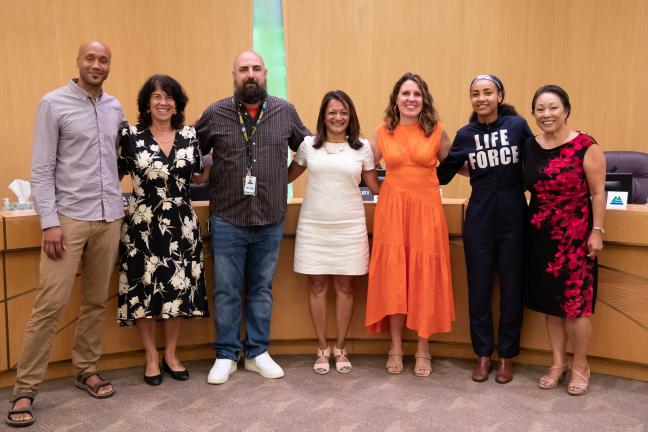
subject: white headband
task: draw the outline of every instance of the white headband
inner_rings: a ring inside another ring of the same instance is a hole
[[[470,86],[471,88],[475,81],[480,80],[486,80],[494,83],[499,91],[502,92],[502,88],[500,83],[491,75],[486,74],[482,74],[475,77],[471,82]]]

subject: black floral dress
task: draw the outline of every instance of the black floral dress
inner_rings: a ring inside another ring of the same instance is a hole
[[[584,155],[588,148],[597,142],[590,136],[580,132],[575,139],[556,148],[548,150],[544,149],[532,137],[526,141],[524,149],[524,172],[526,188],[531,192],[526,242],[525,302],[528,308],[547,314],[571,319],[591,315],[594,311],[597,287],[597,261],[587,257],[588,249],[587,243],[592,227],[592,208],[589,189],[583,166]]]
[[[162,151],[148,128],[124,124],[120,134],[118,165],[120,174],[131,174],[133,189],[122,230],[120,249],[120,267],[118,305],[118,320],[121,325],[131,325],[136,318],[160,318],[165,319],[177,317],[190,318],[209,316],[204,282],[202,248],[198,221],[192,207],[189,188],[192,174],[202,172],[202,159],[195,130],[188,126],[176,132],[174,145],[168,157]]]

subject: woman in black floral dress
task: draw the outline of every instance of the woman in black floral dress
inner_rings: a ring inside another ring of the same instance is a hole
[[[179,83],[169,76],[155,75],[146,81],[138,96],[139,122],[137,126],[124,124],[120,135],[119,168],[121,174],[131,174],[133,189],[123,227],[120,249],[120,269],[118,307],[118,320],[121,325],[137,324],[146,353],[144,380],[151,385],[161,384],[162,379],[155,339],[155,319],[164,319],[166,339],[163,367],[175,380],[187,380],[189,374],[176,356],[176,346],[182,323],[181,318],[196,318],[208,316],[208,310],[203,273],[202,245],[197,218],[191,204],[189,186],[192,176],[202,173],[202,159],[195,131],[191,126],[184,126],[184,109],[188,100]]]
[[[590,371],[586,356],[592,329],[589,316],[594,312],[597,284],[597,268],[596,257],[602,248],[603,223],[605,212],[604,180],[605,176],[605,158],[595,140],[587,134],[570,130],[566,123],[571,107],[567,93],[558,86],[548,85],[540,88],[533,97],[532,112],[543,133],[525,142],[524,155],[525,183],[531,194],[529,226],[527,230],[526,303],[528,308],[546,314],[546,321],[553,357],[552,365],[539,382],[539,388],[554,389],[567,370],[566,344],[568,339],[574,351],[571,377],[567,390],[573,396],[587,393]]]

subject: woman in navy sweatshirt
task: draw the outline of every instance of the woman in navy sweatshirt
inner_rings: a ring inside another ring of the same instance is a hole
[[[513,377],[511,358],[519,354],[519,344],[523,305],[522,295],[523,251],[527,208],[522,179],[521,151],[524,141],[533,135],[526,121],[518,115],[514,107],[503,103],[505,92],[502,82],[495,75],[479,75],[473,79],[470,85],[470,99],[474,111],[468,124],[458,131],[449,154],[437,171],[440,183],[446,185],[461,168],[466,164],[472,189],[463,230],[464,243],[468,282],[470,326],[473,349],[478,358],[472,376],[473,380],[479,382],[486,381],[493,367],[491,355],[494,350],[494,333],[492,313],[492,294],[493,268],[497,268],[500,286],[500,316],[498,334],[498,348],[499,358],[496,365],[496,381],[503,384],[511,381]]]

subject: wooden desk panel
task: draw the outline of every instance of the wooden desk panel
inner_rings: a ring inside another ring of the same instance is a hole
[[[8,313],[7,320],[9,324],[9,363],[11,368],[15,367],[21,353],[26,326],[31,313],[34,302],[38,294],[38,291],[30,291],[8,299]],[[59,319],[59,327],[55,336],[49,360],[51,362],[70,359],[71,355],[72,343],[80,306],[80,278],[77,277],[74,284],[73,292]]]
[[[300,210],[301,208],[302,198],[293,198],[288,200],[289,201],[284,221],[284,236],[294,236],[296,232]],[[367,210],[365,206],[365,213]]]
[[[5,253],[3,248],[0,252],[0,371],[8,369],[8,366],[6,332],[7,328],[7,322],[5,314],[5,310],[6,282],[4,270],[5,260]],[[0,219],[0,227],[2,227],[2,222]],[[0,233],[4,230],[0,229]],[[4,245],[4,241],[0,244]]]
[[[5,310],[6,284],[4,272],[5,254],[4,218],[0,216],[0,372],[8,369],[7,361],[8,361],[6,337],[7,319],[6,321]]]
[[[467,200],[463,199],[443,198],[443,205],[447,220],[449,234],[451,237],[456,236],[461,236],[463,231],[464,214]]]
[[[25,250],[18,250],[10,251],[5,254],[6,272],[5,278],[6,282],[7,298],[11,298],[30,291],[34,291],[38,289],[39,279],[40,249],[29,249]]]
[[[41,247],[42,234],[39,219],[33,210],[23,210],[21,211],[16,211],[0,212],[0,216],[4,218],[4,233],[6,249],[20,249],[37,247]]]
[[[648,279],[648,246],[643,246],[627,245],[615,243],[608,243],[606,242],[598,260],[600,266],[608,267],[628,274]]]
[[[4,371],[8,369],[8,356],[7,349],[6,332],[6,328],[7,322],[5,314],[5,306],[4,302],[0,302],[0,371]]]
[[[293,261],[295,240],[291,235],[282,240],[278,264],[273,281],[273,313],[271,323],[271,339],[284,340],[307,339],[314,339],[314,334],[310,320],[308,308],[309,291],[306,276],[293,272]],[[331,325],[331,314],[327,314],[327,325]]]
[[[605,220],[605,226],[606,232],[603,239],[607,242],[622,243],[628,245],[637,245],[648,246],[648,205],[628,205],[628,210],[610,210],[606,211]]]
[[[644,329],[648,331],[648,295],[648,279],[637,277],[621,271],[600,267],[599,270],[599,278],[598,301],[607,305],[614,310],[623,315]]]
[[[288,207],[285,226],[285,234],[273,286],[274,302],[271,330],[271,353],[312,353],[316,343],[308,309],[308,289],[306,277],[293,272],[294,237],[300,206],[296,199]],[[7,291],[10,295],[9,317],[0,317],[0,324],[10,321],[9,334],[9,366],[14,366],[21,347],[24,328],[30,312],[38,280],[40,232],[35,215],[25,214],[25,221],[11,214],[9,228],[19,230],[6,237],[14,247],[22,245],[28,249],[14,249],[5,253]],[[646,330],[601,298],[593,321],[594,329],[591,363],[594,371],[648,380],[648,352]],[[450,245],[455,306],[457,318],[451,333],[432,336],[432,350],[435,356],[472,357],[469,328],[466,273],[463,252],[463,242],[460,237],[465,201],[444,199],[444,206],[451,236]],[[635,245],[621,243],[627,239],[629,224],[622,216],[628,216],[634,223],[643,224],[648,216],[642,209],[618,212],[606,221],[607,243],[600,262],[641,277],[648,269],[648,248],[640,243],[642,238],[634,235]],[[103,338],[104,364],[114,367],[130,366],[144,361],[141,342],[136,329],[120,327],[116,321],[117,272],[112,281]],[[186,322],[178,345],[183,358],[210,358],[213,354],[209,346],[214,340],[213,308],[211,304],[212,274],[209,239],[205,238],[204,252],[208,296],[212,313],[210,318]],[[385,353],[389,344],[389,334],[370,335],[365,332],[364,323],[367,277],[355,279],[356,308],[349,334],[349,349],[351,353]],[[550,363],[549,347],[543,315],[526,310],[522,338],[523,352],[517,361],[528,363],[545,364]],[[78,308],[79,291],[77,286],[61,320],[62,328],[55,338],[51,361],[70,359],[70,346]],[[335,335],[334,291],[330,288],[327,326],[330,337]],[[206,201],[194,204],[205,237],[208,210]],[[409,353],[415,351],[416,335],[408,330],[405,334],[405,350]],[[372,229],[374,204],[366,204],[365,209],[370,233]],[[498,319],[498,292],[496,286],[493,297],[494,320]],[[0,385],[10,385],[10,371],[0,375]],[[162,324],[156,341],[160,347],[164,345]],[[57,367],[53,376],[71,372]],[[600,290],[606,291],[604,278]]]
[[[0,218],[0,251],[4,251],[6,248],[5,241],[5,237],[4,233],[5,233],[4,223],[4,219],[1,215]]]
[[[0,250],[0,308],[4,308],[4,304],[2,303],[5,299],[6,295],[6,281],[4,269],[5,265],[5,252]]]
[[[450,241],[450,248],[452,272],[452,284],[456,319],[452,326],[452,331],[448,333],[432,335],[431,340],[456,344],[466,344],[470,339],[470,335],[468,313],[468,294],[465,261],[463,249],[463,241],[459,239],[454,239]],[[412,333],[411,338],[412,341],[416,340],[416,334]]]
[[[593,326],[591,343],[588,356],[610,359],[639,364],[648,365],[648,329],[640,325],[624,313],[611,307],[605,301],[598,301],[592,321]]]

